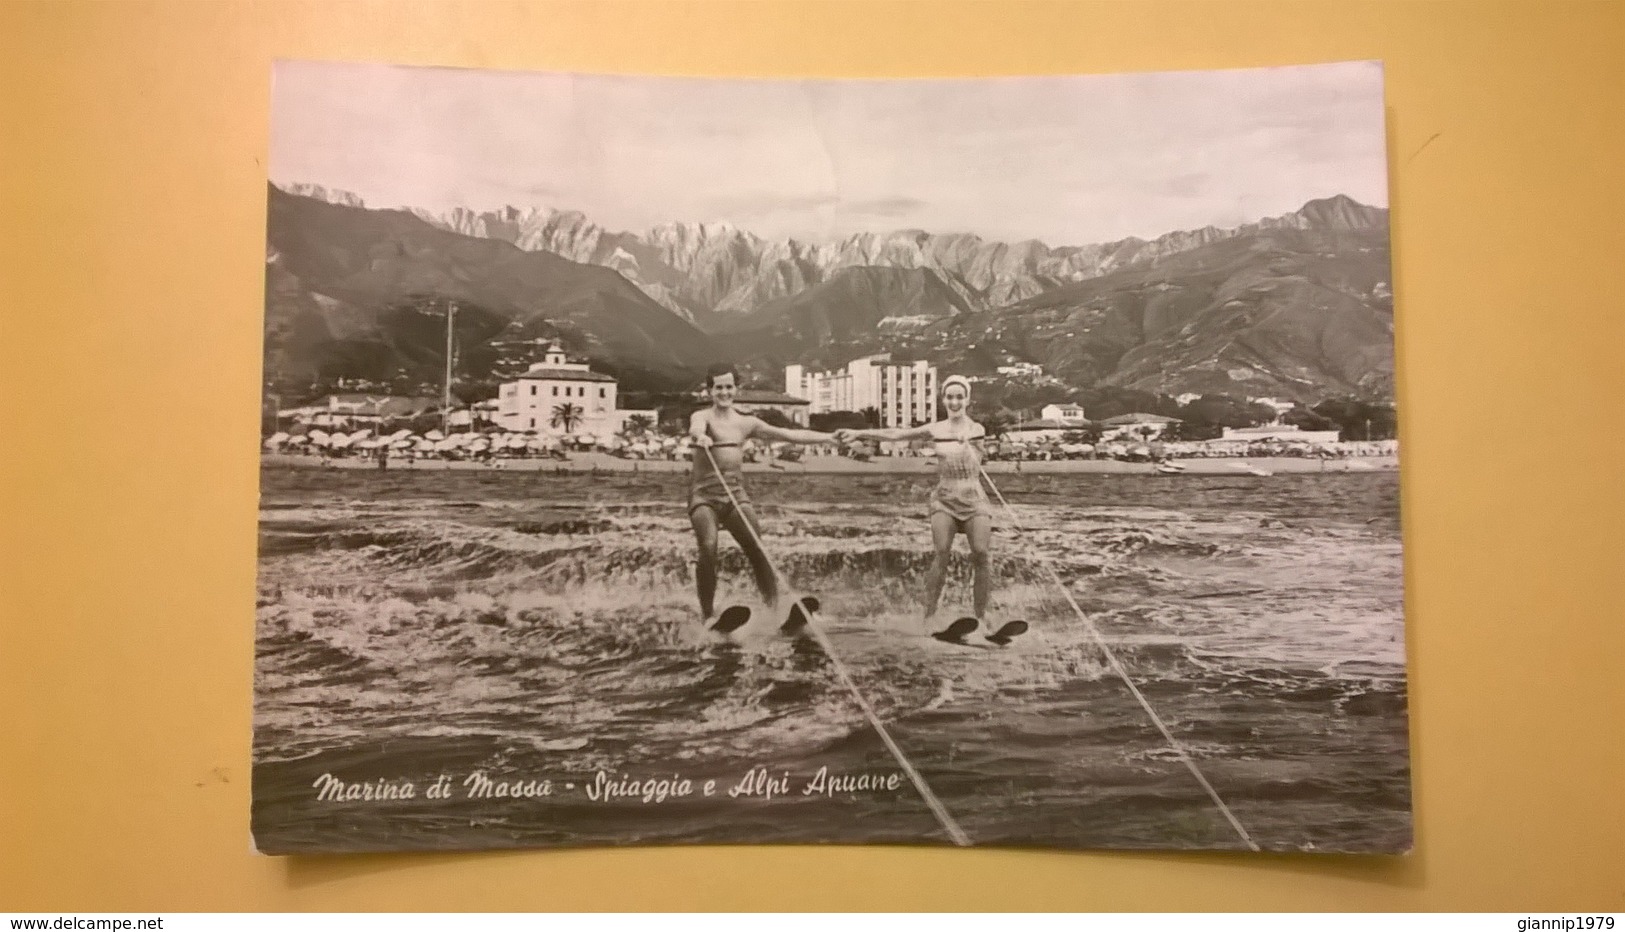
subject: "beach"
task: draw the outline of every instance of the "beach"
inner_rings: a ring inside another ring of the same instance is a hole
[[[692,467],[687,459],[632,459],[601,452],[576,452],[564,460],[541,457],[499,459],[487,461],[392,457],[386,470],[408,469],[415,470],[537,471],[558,473],[597,472],[688,472]],[[1173,459],[1184,475],[1221,476],[1265,472],[1272,474],[1397,471],[1398,456],[1376,456],[1322,459],[1286,456],[1254,456],[1250,457],[1195,457]],[[931,457],[879,456],[866,460],[837,456],[807,456],[803,460],[745,463],[744,471],[762,473],[934,474],[936,464]],[[1178,476],[1156,472],[1153,463],[1098,459],[989,460],[983,466],[990,475],[1023,473],[1059,475],[1080,474],[1146,475],[1164,479]],[[262,464],[269,467],[325,468],[379,470],[376,460],[359,457],[323,458],[315,454],[268,453],[262,455]]]

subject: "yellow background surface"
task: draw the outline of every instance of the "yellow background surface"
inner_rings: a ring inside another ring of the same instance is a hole
[[[179,3],[0,4],[0,379],[0,561],[0,910],[1078,909],[1625,910],[1625,642],[1622,638],[1622,306],[1625,302],[1625,5],[1514,3],[825,3],[255,4]],[[248,826],[265,169],[271,65],[276,57],[645,74],[768,76],[966,76],[1211,68],[1382,58],[1387,72],[1417,850],[1402,858],[864,848],[681,848],[275,859],[252,854]]]

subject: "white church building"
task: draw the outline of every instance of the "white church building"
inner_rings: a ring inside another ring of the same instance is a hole
[[[618,434],[631,416],[646,416],[652,425],[658,421],[658,411],[621,409],[617,407],[618,380],[609,375],[593,372],[587,363],[569,363],[561,346],[555,342],[548,349],[542,361],[500,387],[496,419],[499,426],[509,431],[559,435],[588,435],[601,439]]]

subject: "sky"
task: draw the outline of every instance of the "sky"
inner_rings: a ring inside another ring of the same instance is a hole
[[[766,238],[826,242],[856,233],[919,229],[937,234],[972,233],[996,241],[1040,240],[1050,246],[1082,245],[1212,226],[1225,228],[1294,211],[1310,200],[1342,193],[1371,206],[1388,206],[1381,64],[1365,62],[1239,70],[1055,77],[863,81],[655,78],[284,61],[275,69],[269,176],[277,184],[312,183],[360,194],[369,207],[487,210],[507,206],[577,210],[609,231],[641,232],[664,222],[726,222]]]

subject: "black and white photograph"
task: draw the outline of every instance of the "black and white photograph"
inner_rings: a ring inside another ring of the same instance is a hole
[[[765,80],[591,75],[285,61],[273,73],[267,200],[252,792],[253,840],[264,854],[686,844],[842,844],[1393,853],[1412,848],[1412,817],[1383,65],[1376,61],[1236,70],[977,79]]]

